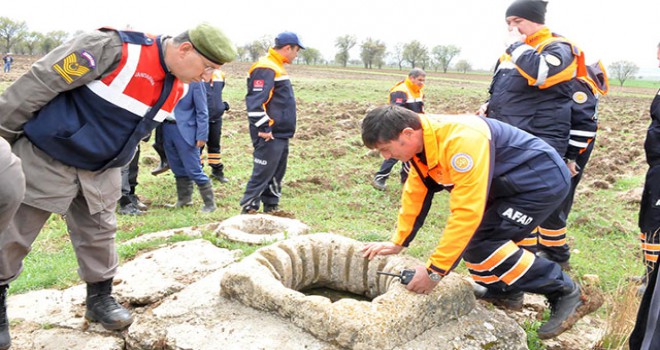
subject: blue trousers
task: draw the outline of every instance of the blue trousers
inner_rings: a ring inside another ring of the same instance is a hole
[[[211,180],[203,171],[200,161],[199,148],[189,145],[183,138],[180,133],[176,124],[168,123],[163,123],[163,138],[165,152],[172,171],[177,178],[190,178],[198,185],[202,185],[207,183]]]

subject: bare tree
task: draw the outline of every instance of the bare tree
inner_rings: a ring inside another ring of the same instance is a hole
[[[3,44],[4,51],[7,52],[11,51],[13,46],[17,43],[22,40],[23,36],[27,34],[28,29],[26,23],[23,21],[18,22],[14,21],[9,18],[5,17],[0,17],[0,40],[2,40]]]
[[[38,46],[42,42],[46,39],[44,35],[38,32],[33,31],[26,34],[20,44],[22,48],[22,53],[25,54],[32,55],[36,54]]]
[[[461,60],[460,60],[456,63],[455,68],[458,71],[464,73],[466,73],[472,70],[472,66],[471,65],[467,60],[463,59]]]
[[[399,70],[403,70],[403,62],[405,61],[403,55],[403,49],[404,45],[401,43],[397,43],[394,48],[393,52],[391,52],[392,57],[394,58],[397,63]]]
[[[339,48],[339,52],[335,55],[335,61],[345,67],[347,66],[349,59],[349,51],[354,47],[357,42],[356,37],[351,35],[345,35],[337,38],[335,42],[335,47]]]
[[[616,79],[620,82],[620,86],[624,85],[625,81],[631,78],[634,78],[634,75],[638,72],[639,68],[633,62],[627,61],[618,61],[613,63],[609,67],[608,72]]]
[[[434,47],[432,51],[434,58],[435,62],[439,65],[445,74],[450,66],[452,59],[461,53],[461,49],[453,45],[439,45]]]
[[[68,38],[68,34],[63,31],[52,31],[45,34],[45,39],[41,43],[41,54],[45,54],[51,51],[55,48],[63,43]]]
[[[403,56],[404,60],[409,62],[412,68],[416,67],[418,63],[425,63],[421,68],[426,69],[425,65],[428,61],[428,51],[426,47],[417,40],[414,40],[409,43],[404,45],[403,50]]]
[[[245,46],[248,52],[251,60],[254,61],[258,60],[261,56],[268,52],[268,49],[273,45],[274,39],[270,36],[263,36],[259,39],[255,40],[251,43]]]
[[[374,64],[380,68],[384,62],[384,58],[386,50],[386,46],[385,43],[379,40],[375,40],[371,38],[367,38],[361,45],[361,58],[365,68],[371,69]]]

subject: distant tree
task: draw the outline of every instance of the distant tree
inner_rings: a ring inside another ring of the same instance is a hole
[[[467,61],[468,60],[463,59],[461,60],[460,60],[456,63],[455,68],[458,71],[464,73],[466,73],[472,70],[471,64]]]
[[[63,43],[68,38],[68,34],[63,31],[52,31],[45,34],[45,39],[41,43],[41,54],[45,54],[51,51],[55,48]]]
[[[609,66],[608,73],[620,82],[620,86],[624,86],[624,82],[630,78],[634,78],[634,75],[639,71],[639,67],[632,62],[628,61],[618,61],[613,63]]]
[[[439,45],[434,47],[432,51],[435,62],[437,63],[436,70],[438,66],[443,70],[443,73],[446,73],[450,65],[453,58],[460,54],[461,49],[453,45]]]
[[[26,34],[21,42],[22,51],[23,54],[34,55],[37,53],[38,47],[40,43],[46,39],[44,35],[38,32],[33,31]]]
[[[417,40],[414,40],[409,43],[403,46],[403,59],[411,64],[411,68],[417,67],[417,63],[421,63],[428,62],[428,51],[426,47]],[[425,70],[425,65],[421,67]]]
[[[354,47],[357,42],[356,37],[351,35],[345,35],[343,36],[337,37],[336,42],[335,40],[335,45],[339,50],[335,56],[336,63],[340,64],[345,67],[347,66],[349,59],[349,51]]]
[[[240,61],[247,61],[249,56],[249,45],[245,45],[243,46],[237,47],[237,59]]]
[[[22,40],[27,33],[28,29],[26,23],[23,21],[16,22],[7,17],[0,17],[0,41],[2,41],[2,45],[3,51],[8,52],[12,50],[13,46]]]
[[[312,64],[316,64],[319,63],[322,58],[320,51],[314,48],[308,47],[304,50],[301,50],[300,58],[301,58],[304,63],[308,65]]]
[[[386,50],[386,46],[385,43],[379,40],[375,40],[371,38],[367,38],[361,45],[361,58],[365,68],[371,69],[373,65],[375,65],[380,68],[384,63],[384,58]]]
[[[246,46],[249,56],[252,61],[255,61],[268,52],[268,49],[273,45],[274,39],[270,36],[263,36],[259,39],[255,40],[251,43]]]
[[[405,60],[403,56],[403,46],[405,46],[401,43],[397,43],[394,48],[393,52],[391,52],[391,56],[393,57],[397,64],[400,70],[404,69],[403,68],[403,63]]]

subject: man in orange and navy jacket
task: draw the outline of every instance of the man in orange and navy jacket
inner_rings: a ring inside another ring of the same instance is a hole
[[[277,211],[281,194],[281,183],[286,171],[289,149],[289,139],[294,136],[296,125],[296,103],[293,89],[284,65],[293,62],[297,56],[300,49],[305,49],[297,35],[291,32],[282,32],[275,39],[275,46],[269,49],[268,54],[260,59],[250,68],[247,83],[246,104],[248,115],[250,134],[254,149],[253,156],[253,169],[252,174],[240,203],[243,213],[256,212],[263,201],[265,213]]]
[[[424,113],[424,94],[423,89],[425,82],[426,75],[425,71],[419,68],[413,68],[409,73],[406,79],[397,83],[395,86],[390,89],[389,100],[389,104],[401,106],[417,113]],[[371,185],[378,190],[384,191],[386,187],[386,181],[389,177],[392,170],[397,161],[396,159],[385,159],[381,165],[380,169],[375,175]],[[409,165],[403,162],[400,174],[401,178],[401,183],[405,183],[409,170]]]
[[[411,162],[411,172],[404,186],[396,231],[390,242],[369,243],[363,249],[365,257],[371,259],[377,255],[397,254],[411,243],[418,233],[430,210],[434,194],[445,189],[451,192],[449,204],[451,210],[443,234],[425,266],[415,266],[415,274],[407,289],[417,293],[429,293],[463,258],[474,281],[487,288],[488,292],[496,294],[529,292],[546,295],[553,311],[548,321],[538,329],[538,336],[544,338],[553,337],[570,328],[579,316],[594,310],[583,305],[580,287],[553,261],[537,257],[531,252],[515,245],[527,236],[531,229],[544,220],[565,197],[569,189],[570,177],[562,158],[542,140],[518,129],[496,120],[469,115],[440,117],[418,114],[397,106],[384,106],[367,113],[362,125],[362,139],[367,147],[378,150],[384,157]]]

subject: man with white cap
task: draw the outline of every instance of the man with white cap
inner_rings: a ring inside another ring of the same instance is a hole
[[[120,169],[132,159],[137,144],[170,114],[182,94],[183,83],[210,79],[213,70],[236,57],[236,49],[222,31],[209,24],[201,24],[175,37],[161,36],[104,28],[80,35],[56,48],[38,61],[27,72],[0,95],[0,136],[12,144],[13,152],[21,159],[26,185],[25,198],[14,216],[12,224],[0,233],[0,349],[8,349],[11,345],[5,302],[8,284],[20,275],[23,260],[30,250],[33,242],[52,213],[64,215],[79,265],[78,273],[87,284],[86,317],[89,321],[100,322],[105,329],[118,330],[128,327],[133,321],[132,315],[111,296],[113,278],[117,273],[118,259],[115,244],[116,223],[115,208],[121,193]]]

